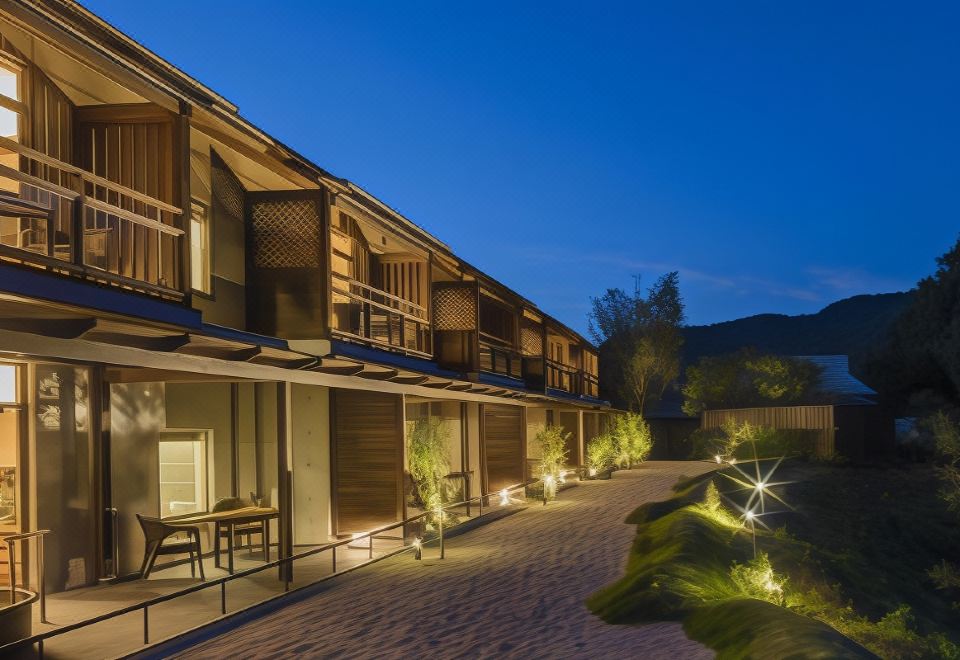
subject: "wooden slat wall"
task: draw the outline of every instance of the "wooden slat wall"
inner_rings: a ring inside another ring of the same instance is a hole
[[[524,477],[524,432],[523,409],[519,406],[483,404],[483,442],[484,478],[486,492],[495,492],[501,489],[522,482]]]
[[[172,117],[148,113],[149,108],[121,106],[97,106],[77,108],[77,143],[78,165],[97,175],[168,203],[174,203],[173,130]],[[169,286],[174,284],[177,269],[174,252],[165,245],[162,264],[156,264],[158,234],[131,223],[122,223],[121,227],[114,227],[120,242],[120,253],[126,256],[119,265],[119,275],[157,283],[162,272]],[[121,199],[113,193],[94,187],[95,197],[139,214],[153,215],[142,202],[130,199]]]
[[[769,407],[720,410],[707,410],[702,413],[701,422],[701,429],[719,429],[727,419],[732,419],[738,423],[748,422],[752,424],[778,429],[801,429],[818,431],[815,449],[817,455],[826,457],[833,454],[835,447],[834,406],[824,405],[822,406],[805,406]]]
[[[30,119],[29,136],[25,143],[32,148],[61,161],[72,164],[74,160],[73,123],[74,106],[65,94],[45,75],[37,67],[31,67],[30,72],[32,82],[27,101],[30,106]],[[70,177],[49,166],[34,163],[31,173],[53,183],[70,188]]]
[[[402,519],[403,421],[402,397],[398,395],[352,390],[331,390],[332,402],[331,437],[334,466],[333,495],[335,512],[334,519],[334,532],[339,535],[365,531]]]
[[[427,264],[419,261],[395,261],[380,257],[380,283],[383,290],[391,294],[427,308]]]

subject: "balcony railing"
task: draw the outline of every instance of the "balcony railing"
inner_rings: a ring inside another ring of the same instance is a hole
[[[431,357],[430,327],[426,308],[353,279],[333,272],[332,279],[332,291],[334,314],[332,326],[334,332],[351,337],[362,339],[368,342],[423,357]]]
[[[0,162],[0,257],[53,271],[66,273],[168,298],[182,299],[184,286],[181,270],[184,231],[180,226],[182,209],[31,149],[7,138],[0,137],[0,151],[19,155],[19,169]]]
[[[547,359],[546,363],[547,377],[547,387],[568,392],[572,394],[587,396],[595,398],[599,397],[599,380],[597,376],[579,368]]]
[[[516,378],[522,378],[522,361],[520,353],[514,349],[510,343],[488,334],[480,332],[479,343],[479,370],[510,376]]]

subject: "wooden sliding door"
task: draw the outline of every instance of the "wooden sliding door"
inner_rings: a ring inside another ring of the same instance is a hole
[[[401,519],[403,512],[402,498],[403,468],[403,418],[402,397],[398,395],[356,390],[331,389],[332,408],[331,423],[332,460],[334,464],[333,477],[334,533],[340,535],[369,530]]]
[[[495,492],[501,489],[524,481],[525,443],[525,426],[522,406],[484,404],[482,416],[482,449],[485,492]]]

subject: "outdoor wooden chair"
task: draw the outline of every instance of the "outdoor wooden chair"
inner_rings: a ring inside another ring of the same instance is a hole
[[[247,547],[252,555],[253,550],[252,535],[260,535],[262,544],[263,540],[264,528],[263,522],[258,522],[234,525],[233,527],[235,547],[240,548],[244,544],[238,543],[245,535]],[[248,507],[257,505],[258,499],[252,491],[249,500],[241,498],[225,498],[217,502],[212,509],[214,513]],[[226,539],[230,530],[224,525],[218,525],[214,553],[220,553],[220,539]]]
[[[199,528],[193,527],[169,525],[158,518],[153,518],[135,514],[145,535],[145,553],[141,569],[141,575],[144,580],[148,578],[158,555],[189,554],[191,566],[191,576],[196,578],[196,567],[199,567],[201,581],[205,581],[202,559]],[[185,532],[189,538],[183,539],[169,539],[174,535]]]

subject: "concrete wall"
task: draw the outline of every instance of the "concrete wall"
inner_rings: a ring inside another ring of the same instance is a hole
[[[473,471],[473,476],[471,484],[471,497],[482,495],[483,471],[480,449],[480,404],[473,402],[467,402],[466,407],[467,424],[466,422],[469,469]]]
[[[229,383],[168,383],[165,387],[166,429],[204,429],[209,431],[207,451],[208,483],[208,508],[218,500],[232,495],[232,444],[233,424],[231,404],[231,387]]]
[[[118,574],[123,575],[138,571],[142,561],[144,549],[143,535],[135,516],[138,513],[150,516],[159,516],[159,462],[157,442],[166,423],[164,406],[165,390],[163,383],[131,383],[110,385],[111,471],[112,502],[119,515],[119,557]]]
[[[329,541],[331,533],[330,429],[329,406],[329,388],[294,384],[292,388],[291,415],[293,483],[293,509],[294,545],[322,544]]]

